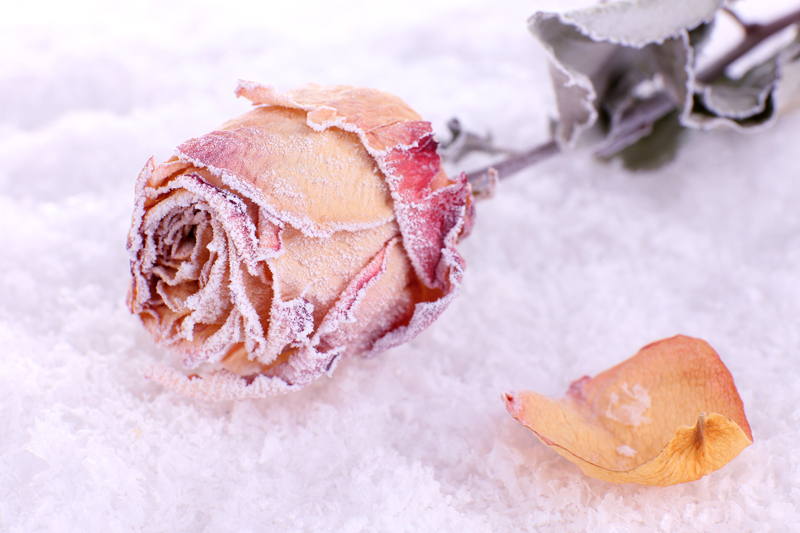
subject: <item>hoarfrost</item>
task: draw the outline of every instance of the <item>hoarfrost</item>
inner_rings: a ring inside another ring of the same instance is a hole
[[[652,419],[644,414],[651,408],[651,400],[647,390],[638,383],[631,388],[626,381],[621,386],[622,397],[616,393],[610,393],[610,402],[604,414],[606,417],[622,424],[632,426],[637,428],[642,424],[652,423]]]
[[[616,448],[617,453],[626,457],[630,457],[631,458],[635,456],[638,452],[634,449],[627,445],[622,444]]]

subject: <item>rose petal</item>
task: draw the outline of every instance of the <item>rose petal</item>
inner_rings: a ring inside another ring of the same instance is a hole
[[[355,129],[368,133],[382,127],[409,121],[420,121],[421,117],[396,96],[378,90],[343,86],[322,87],[312,83],[284,94],[279,93],[272,86],[240,80],[236,92],[237,96],[242,96],[259,105],[274,106],[299,109],[309,112],[308,119],[313,128],[319,131],[335,126],[341,127],[348,123],[352,128],[343,127],[351,132]]]
[[[448,290],[446,270],[457,266],[446,262],[450,255],[440,252],[444,249],[454,250],[455,243],[462,230],[468,194],[463,191],[469,187],[464,172],[456,181],[432,191],[428,185],[442,176],[435,142],[431,135],[422,139],[413,148],[392,150],[384,158],[388,182],[393,192],[398,223],[405,240],[405,245],[417,273],[427,286]]]
[[[342,86],[324,88],[311,84],[282,95],[269,86],[240,80],[236,93],[249,99],[255,104],[291,107],[308,111],[308,125],[319,132],[334,127],[358,134],[367,150],[375,159],[391,190],[398,222],[408,254],[417,274],[427,286],[449,292],[457,287],[450,287],[450,270],[463,268],[461,260],[456,260],[455,243],[464,228],[468,230],[473,221],[464,215],[475,215],[473,210],[467,211],[469,185],[463,172],[456,180],[450,180],[442,171],[430,123],[421,121],[419,116],[397,97],[380,91]],[[448,249],[453,253],[441,254],[443,249]]]
[[[282,394],[299,390],[303,385],[289,385],[281,378],[259,375],[250,380],[243,379],[241,375],[222,369],[206,373],[201,377],[196,375],[188,376],[181,372],[165,365],[153,365],[142,370],[142,376],[167,388],[191,397],[216,401],[221,400],[238,399],[261,398],[271,395]]]
[[[752,442],[752,434],[731,375],[712,348],[705,341],[683,336],[678,336],[647,345],[634,357],[592,378],[585,377],[573,383],[564,398],[557,401],[530,391],[505,395],[507,409],[519,421],[534,432],[540,440],[577,465],[588,475],[616,483],[634,483],[665,486],[695,480],[724,466]]]
[[[281,236],[286,253],[269,261],[269,266],[275,279],[275,291],[281,300],[290,300],[304,295],[314,306],[316,322],[319,323],[348,284],[393,237],[398,234],[397,224],[392,221],[376,228],[355,232],[337,232],[327,238],[316,238],[308,237],[291,228],[286,228]]]
[[[324,347],[344,346],[356,353],[364,354],[371,350],[377,339],[409,320],[414,310],[414,296],[417,291],[411,270],[398,238],[389,242],[386,246],[346,289],[339,300],[319,328],[320,345]]]
[[[269,107],[256,109],[224,127],[233,129],[218,130],[188,141],[177,147],[181,158],[218,176],[226,186],[249,197],[263,208],[271,210],[274,217],[286,221],[310,235],[328,235],[335,231],[364,229],[382,224],[394,218],[389,192],[380,173],[375,172],[375,162],[353,133],[335,129],[317,133],[292,116],[299,113],[294,110]]]

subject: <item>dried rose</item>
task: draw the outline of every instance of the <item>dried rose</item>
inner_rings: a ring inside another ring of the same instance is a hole
[[[430,126],[397,97],[375,90],[342,86],[324,87],[309,85],[282,95],[270,86],[240,81],[236,92],[258,107],[215,131],[180,145],[174,157],[156,166],[151,158],[137,180],[135,212],[128,242],[133,278],[128,300],[131,311],[138,314],[156,341],[181,355],[185,367],[205,372],[189,376],[161,364],[145,370],[145,376],[184,394],[213,399],[257,397],[294,390],[331,371],[342,355],[372,355],[413,338],[439,316],[458,291],[464,264],[454,245],[471,227],[471,202],[465,174],[453,181],[443,172]]]
[[[505,395],[506,407],[513,416],[536,434],[541,441],[578,466],[588,475],[611,482],[666,486],[695,480],[724,466],[752,443],[752,434],[739,396],[730,373],[714,350],[705,341],[683,336],[678,336],[646,346],[634,357],[592,378],[585,377],[573,383],[564,398],[557,401],[530,391]]]

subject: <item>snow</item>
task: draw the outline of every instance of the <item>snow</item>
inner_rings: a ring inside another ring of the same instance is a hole
[[[749,136],[722,129],[690,136],[675,162],[657,171],[636,175],[580,152],[558,156],[500,184],[493,199],[480,202],[473,234],[458,246],[467,263],[460,295],[437,321],[413,341],[368,360],[343,359],[332,374],[293,394],[265,399],[211,403],[179,395],[142,378],[143,368],[181,362],[157,346],[124,304],[130,275],[125,243],[131,221],[136,176],[149,158],[164,162],[181,143],[249,110],[249,103],[233,96],[238,78],[270,83],[283,92],[307,82],[372,86],[401,96],[446,139],[446,123],[453,115],[478,134],[491,130],[497,143],[520,149],[545,141],[554,104],[544,53],[525,29],[534,2],[481,0],[389,3],[302,0],[278,6],[239,1],[139,2],[121,8],[95,0],[66,3],[18,5],[5,10],[0,26],[0,420],[0,531],[21,531],[706,531],[793,530],[800,521],[800,389],[795,385],[800,371],[800,166],[796,154],[800,112],[782,116],[772,128]],[[524,388],[559,397],[576,378],[596,374],[628,358],[647,343],[679,333],[704,338],[716,349],[736,380],[756,442],[722,470],[693,483],[664,488],[614,485],[588,478],[508,415],[500,394]],[[745,13],[784,13],[794,4],[788,0],[741,1]],[[473,170],[488,161],[473,155],[448,171]]]

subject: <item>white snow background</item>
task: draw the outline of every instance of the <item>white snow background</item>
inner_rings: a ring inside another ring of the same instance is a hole
[[[502,183],[494,199],[479,203],[476,232],[459,247],[469,264],[460,297],[433,326],[412,342],[369,360],[351,359],[298,394],[255,401],[209,403],[179,396],[142,379],[139,369],[171,358],[156,346],[123,302],[130,278],[125,243],[132,208],[134,180],[150,155],[164,161],[180,142],[207,132],[250,107],[232,94],[238,78],[267,82],[285,91],[307,82],[377,87],[401,96],[447,138],[445,122],[455,115],[472,131],[492,131],[498,143],[521,149],[545,140],[554,106],[544,53],[526,29],[526,19],[543,3],[515,0],[300,1],[251,3],[237,0],[115,3],[81,0],[4,8],[0,28],[0,531],[370,532],[639,531],[800,531],[800,182],[800,112],[784,116],[770,129],[750,136],[722,129],[690,136],[676,161],[656,171],[635,174],[581,152],[558,156]],[[612,484],[588,478],[507,414],[500,393],[524,388],[559,397],[574,379],[598,373],[635,354],[644,344],[679,333],[704,338],[717,350],[736,380],[756,441],[730,464],[697,482],[664,488]],[[797,4],[789,0],[742,2],[744,13],[764,20]],[[449,170],[472,170],[488,162],[476,155]]]

